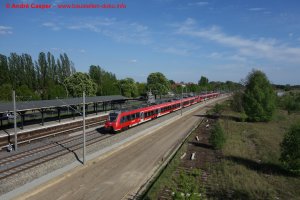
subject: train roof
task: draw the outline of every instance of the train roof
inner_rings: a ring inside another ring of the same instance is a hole
[[[136,112],[147,111],[155,109],[158,109],[162,107],[171,105],[175,103],[180,103],[181,101],[181,99],[170,99],[163,101],[159,101],[159,103],[153,104],[142,104],[138,106],[135,106],[124,108],[117,110],[111,111],[114,112],[122,112],[122,113],[126,112],[130,112],[134,111]],[[197,98],[202,96],[203,95],[199,95],[199,96],[183,98],[183,102],[189,100]]]

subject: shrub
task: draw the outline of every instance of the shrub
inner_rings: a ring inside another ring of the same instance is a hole
[[[209,141],[215,150],[216,149],[222,149],[226,141],[226,138],[223,130],[219,122],[217,122],[213,127],[211,135],[209,139]]]
[[[280,159],[285,167],[293,171],[297,171],[300,172],[300,123],[293,125],[285,135],[281,144],[281,155]]]
[[[220,114],[224,111],[225,107],[226,106],[217,103],[212,110],[212,111],[214,114],[220,116],[218,115],[222,115]]]
[[[233,94],[231,102],[231,106],[230,104],[232,110],[238,112],[244,112],[243,103],[243,93],[241,91],[237,91]]]

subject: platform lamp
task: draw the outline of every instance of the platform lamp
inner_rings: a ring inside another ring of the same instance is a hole
[[[86,144],[85,129],[85,91],[83,91],[83,165],[85,165],[86,161]]]
[[[16,114],[16,101],[15,94],[15,90],[13,90],[12,96],[13,100],[13,104],[14,116],[14,144],[15,142],[14,147],[14,148],[16,152],[18,148],[17,143],[17,129]]]

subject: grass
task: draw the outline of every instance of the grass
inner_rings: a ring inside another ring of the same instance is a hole
[[[300,122],[300,114],[296,113],[289,115],[284,111],[277,111],[272,121],[268,123],[256,123],[238,122],[238,120],[226,119],[219,120],[227,135],[227,141],[223,148],[223,152],[224,158],[221,163],[211,166],[211,177],[209,180],[212,187],[212,198],[225,199],[223,198],[244,199],[300,199],[300,178],[281,167],[279,160],[280,154],[280,144],[286,131],[292,123]],[[226,109],[223,115],[237,116],[238,114]]]
[[[162,172],[157,179],[153,184],[143,199],[156,199],[160,196],[160,192],[164,189],[172,190],[173,194],[172,198],[177,200],[178,199],[195,199],[199,200],[201,199],[205,199],[205,189],[201,181],[201,170],[197,169],[189,170],[191,171],[186,171],[180,168],[180,163],[181,161],[180,156],[186,151],[187,147],[187,143],[184,143],[182,147],[178,151],[170,162]]]
[[[172,180],[170,178],[176,170],[179,165],[180,161],[180,157],[183,153],[187,147],[187,146],[185,143],[181,148],[175,155],[174,157],[158,177],[158,181],[155,181],[148,192],[147,193],[145,198],[143,199],[157,199],[158,195],[162,188],[166,187],[168,188],[172,188],[176,187],[176,186]]]

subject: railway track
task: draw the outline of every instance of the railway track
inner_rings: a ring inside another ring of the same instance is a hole
[[[40,140],[49,137],[53,136],[66,134],[71,132],[80,131],[82,128],[82,122],[80,121],[81,122],[76,122],[64,125],[59,125],[55,127],[47,128],[39,130],[35,130],[28,132],[20,134],[18,134],[18,144],[22,144],[29,143],[36,140]],[[87,120],[86,121],[86,128],[89,128],[101,125],[104,125],[107,116],[103,116],[99,118],[95,118]],[[8,137],[4,137],[0,138],[0,148],[3,149],[8,145],[8,140],[11,144],[14,141],[10,141],[14,137],[12,136],[6,136]]]
[[[64,140],[56,141],[52,141],[51,143],[41,147],[37,147],[33,149],[17,154],[7,157],[1,158],[0,165],[0,181],[11,176],[19,173],[29,169],[36,166],[70,153],[76,153],[74,152],[82,147],[82,135],[77,135],[69,138],[65,138]],[[86,145],[88,146],[103,140],[114,135],[109,134],[102,134],[96,131],[92,131],[87,133],[86,134]]]

